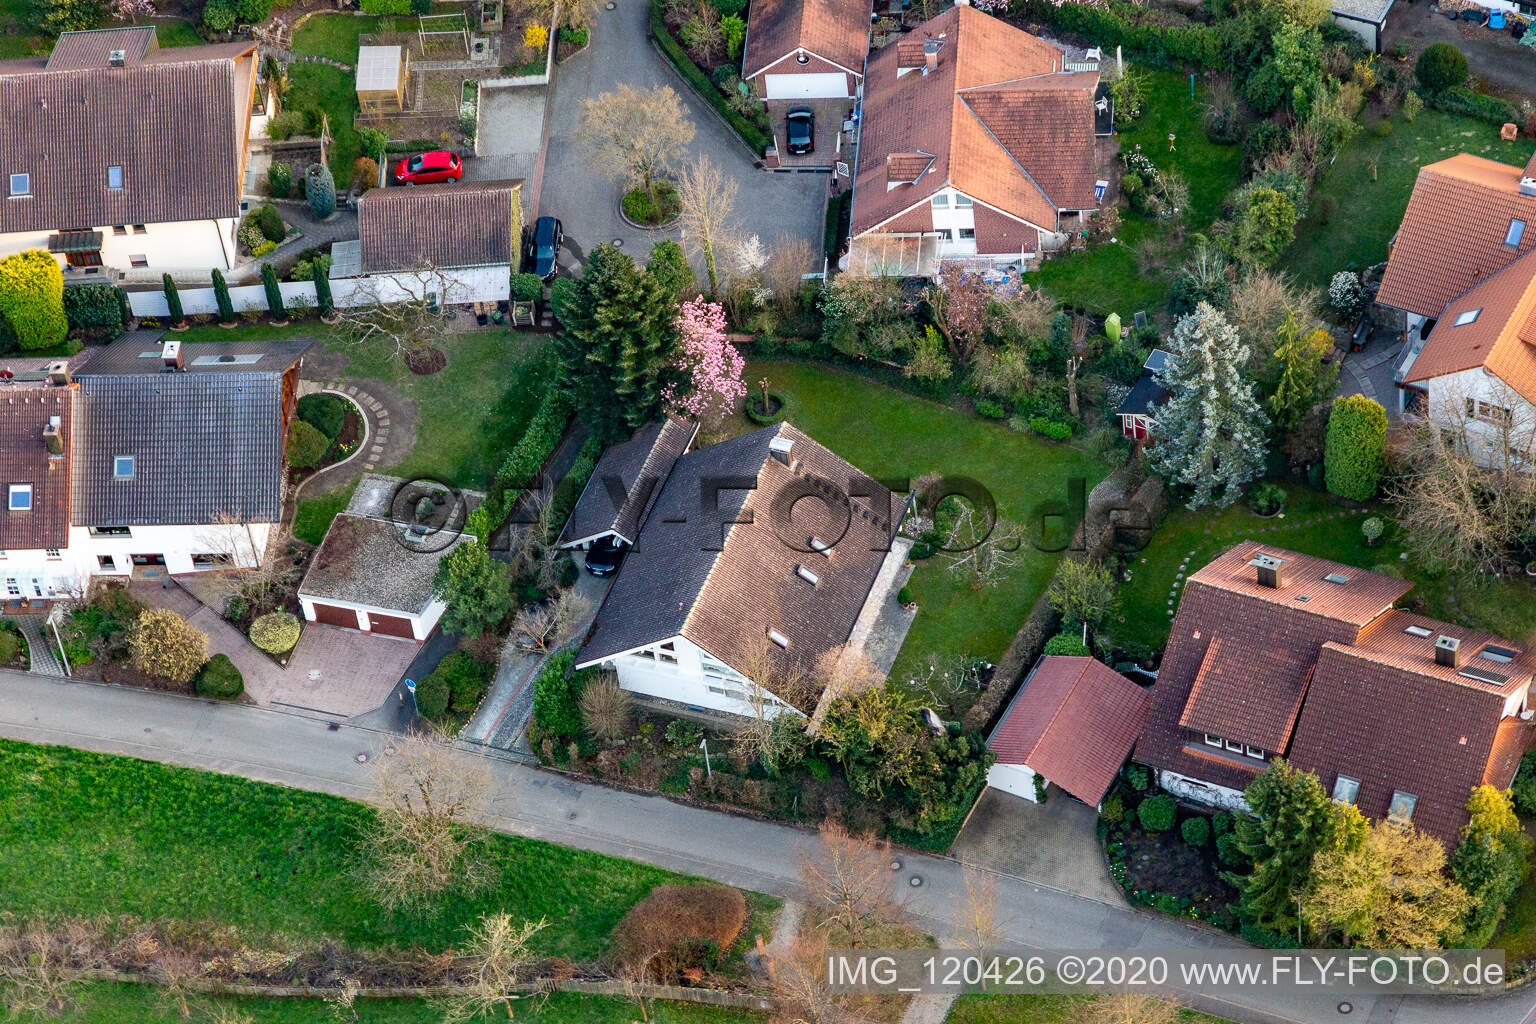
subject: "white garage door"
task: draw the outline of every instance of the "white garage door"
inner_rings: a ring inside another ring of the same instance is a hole
[[[1033,802],[1037,800],[1034,787],[1035,772],[1025,765],[1004,764],[996,763],[989,770],[987,780],[989,786]]]
[[[765,76],[766,97],[770,99],[847,97],[848,93],[846,74],[836,73],[770,74]]]

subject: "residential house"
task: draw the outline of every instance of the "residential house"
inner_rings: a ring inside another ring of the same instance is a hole
[[[1536,157],[1524,169],[1463,153],[1421,168],[1398,232],[1394,238],[1376,300],[1379,305],[1402,313],[1406,343],[1395,372],[1399,410],[1421,411],[1427,404],[1440,422],[1448,405],[1465,409],[1468,399],[1514,410],[1507,391],[1529,402],[1525,383],[1509,379],[1522,360],[1505,344],[1495,345],[1496,335],[1509,329],[1517,334],[1529,328],[1508,321],[1525,314],[1516,294],[1528,272],[1511,266],[1536,246]],[[1472,293],[1487,281],[1491,288]]]
[[[844,169],[836,181],[838,188],[847,184],[848,154],[854,137],[841,129],[850,122],[862,87],[871,23],[871,0],[756,0],[750,5],[742,66],[744,80],[753,84],[763,98],[769,118],[775,157],[780,164],[832,166],[841,164]],[[812,154],[789,155],[786,148],[787,116],[791,110],[808,107],[815,117],[814,148]]]
[[[1166,366],[1170,354],[1160,349],[1153,349],[1144,364],[1141,375],[1117,408],[1117,414],[1124,436],[1135,441],[1146,441],[1156,429],[1156,420],[1152,413],[1153,408],[1165,398],[1166,393],[1156,380],[1156,373]]]
[[[50,250],[71,273],[134,271],[208,274],[211,268],[229,269],[234,263],[244,164],[257,71],[255,42],[159,49],[152,25],[61,34],[49,57],[0,61],[0,119],[8,128],[0,175],[5,191],[0,207],[0,256],[31,249]]]
[[[519,268],[522,240],[521,179],[478,182],[461,182],[367,190],[358,201],[358,239],[333,243],[330,276],[336,305],[351,306],[432,297],[441,304],[503,301],[510,297],[510,275]]]
[[[577,668],[609,666],[622,686],[643,699],[746,716],[814,715],[831,693],[785,682],[812,669],[832,652],[856,646],[894,594],[909,543],[896,535],[907,502],[790,425],[779,424],[678,456],[658,492],[576,658]],[[614,512],[607,490],[588,489],[572,518],[599,525]],[[596,514],[579,506],[593,500],[601,506]]]
[[[1149,692],[1092,657],[1046,656],[1039,659],[989,737],[988,746],[997,756],[988,774],[987,785],[1031,801],[1037,801],[1036,779],[1051,783],[1090,806],[1099,807],[1145,726],[1152,701]]]
[[[868,63],[851,217],[849,272],[868,275],[931,275],[946,259],[997,265],[1020,264],[1067,246],[1099,204],[1095,168],[1095,94],[1099,84],[1099,71],[1067,71],[1062,49],[964,4],[942,13],[873,55]]]
[[[428,639],[447,606],[433,594],[433,586],[439,564],[456,546],[476,541],[463,530],[464,520],[481,496],[473,494],[463,501],[437,501],[437,510],[425,518],[416,514],[420,501],[446,495],[446,491],[399,478],[365,474],[345,511],[334,518],[297,591],[304,617],[308,621],[418,642]]]
[[[8,386],[0,391],[0,469],[6,494],[5,510],[0,519],[0,578],[5,588],[4,604],[7,614],[46,605],[55,594],[73,593],[80,587],[64,554],[70,539],[72,432],[78,387],[52,386],[40,382]]]
[[[633,548],[641,527],[678,459],[688,450],[697,434],[698,423],[669,417],[664,422],[647,424],[636,431],[630,440],[609,446],[600,457],[558,539],[560,548],[586,548],[607,537],[624,547]]]
[[[1528,701],[1536,654],[1495,635],[1425,618],[1393,607],[1413,586],[1403,580],[1244,540],[1187,578],[1152,695],[1152,710],[1133,757],[1156,768],[1161,786],[1182,797],[1224,807],[1243,806],[1243,791],[1278,755],[1316,776],[1335,799],[1354,804],[1368,817],[1408,823],[1451,844],[1468,818],[1465,806],[1471,789],[1483,783],[1507,788],[1536,728]]]

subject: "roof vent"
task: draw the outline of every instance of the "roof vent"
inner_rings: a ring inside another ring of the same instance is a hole
[[[1452,668],[1459,668],[1461,641],[1457,638],[1442,634],[1435,640],[1435,662],[1440,665]]]
[[[68,386],[71,382],[68,360],[54,360],[46,364],[45,371],[48,383],[55,386]]]
[[[803,565],[797,564],[795,567],[796,574],[803,580],[815,587],[819,582],[819,576]]]
[[[1519,190],[1522,195],[1531,196],[1536,196],[1536,177],[1525,176],[1520,179],[1519,186]]]
[[[772,456],[783,464],[788,466],[790,461],[789,456],[794,443],[792,438],[779,435],[769,441],[769,450]]]
[[[123,68],[126,63],[126,51],[121,49],[114,49],[109,52],[108,59],[109,66]]]
[[[1284,586],[1283,568],[1287,560],[1278,556],[1264,553],[1259,553],[1247,564],[1257,569],[1256,578],[1259,585],[1273,589],[1280,589]]]

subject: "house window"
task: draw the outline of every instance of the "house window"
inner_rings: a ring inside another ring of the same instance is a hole
[[[228,555],[216,553],[195,553],[191,555],[193,569],[209,569],[228,562]]]
[[[128,232],[126,225],[114,225],[112,229],[114,236],[126,236]]]
[[[950,196],[946,193],[940,193],[932,196],[931,204],[934,209],[947,209],[950,205],[949,200]]]
[[[974,240],[976,237],[976,232],[974,228],[962,228],[959,229],[959,237],[962,241],[967,240]]]
[[[1225,748],[1229,751],[1239,754],[1243,752],[1243,744],[1230,740],[1225,740]]]
[[[122,190],[124,186],[123,168],[119,165],[111,165],[107,168],[108,190]]]
[[[678,659],[673,642],[668,642],[660,645],[658,652],[658,658],[660,662],[674,665],[678,664]]]
[[[1462,311],[1454,320],[1453,326],[1458,326],[1469,325],[1477,320],[1481,311],[1481,307]]]
[[[133,254],[129,256],[130,267],[135,268],[147,268],[148,264],[147,255],[141,254]]]
[[[788,638],[783,634],[775,630],[769,629],[766,634],[769,640],[778,647],[782,649],[787,649],[789,642]]]
[[[25,197],[30,195],[30,175],[26,173],[14,173],[9,176],[9,197]]]
[[[1509,425],[1512,421],[1512,413],[1511,409],[1473,398],[1466,398],[1466,413],[1470,418],[1497,425]]]
[[[1332,794],[1332,799],[1336,802],[1347,804],[1355,804],[1360,783],[1358,779],[1342,774],[1338,774]]]
[[[99,568],[106,571],[115,571],[115,561],[112,555],[100,555],[97,560]]]
[[[1266,760],[1266,755],[1263,749],[1249,745],[1245,745],[1244,749],[1244,753],[1247,757],[1261,761]]]
[[[131,537],[131,531],[129,527],[123,526],[103,527],[93,526],[88,528],[89,535],[93,537]]]
[[[1410,822],[1416,805],[1417,795],[1402,791],[1394,790],[1388,809],[1388,819],[1395,822],[1406,823]]]
[[[50,548],[45,550],[45,555],[48,560],[59,560],[63,557],[60,549]]]
[[[1210,734],[1204,734],[1204,744],[1214,747],[1219,748],[1223,747],[1223,742],[1220,737],[1214,736]]]
[[[971,197],[964,195],[955,195],[955,206],[958,208],[970,208],[974,205]]]
[[[633,657],[642,658],[653,661],[657,658],[655,652],[651,650],[643,650],[634,652]]]
[[[8,499],[8,509],[12,511],[28,511],[32,506],[32,486],[28,484],[13,484],[9,486]]]
[[[113,461],[113,474],[115,479],[128,479],[133,477],[135,470],[135,461],[133,456],[116,456]]]
[[[1510,247],[1518,247],[1521,243],[1526,225],[1525,220],[1511,219],[1504,241],[1504,245]]]
[[[147,227],[143,224],[133,224],[133,234],[147,234]]]
[[[7,592],[10,597],[17,597],[21,596],[21,591],[18,582],[15,578],[7,578],[6,582]]]

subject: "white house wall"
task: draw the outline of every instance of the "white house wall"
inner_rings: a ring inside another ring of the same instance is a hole
[[[662,642],[670,642],[677,660],[675,664],[633,653],[621,654],[605,661],[615,669],[620,686],[634,693],[673,701],[683,704],[749,717],[757,713],[750,698],[750,684],[743,678],[725,679],[706,673],[703,660],[707,656],[704,651],[683,637],[678,636],[651,646],[645,650],[656,652]],[[771,718],[785,711],[798,712],[764,692],[761,697],[768,703],[763,712]]]
[[[1428,390],[1427,415],[1431,421],[1443,427],[1462,430],[1472,459],[1481,465],[1503,467],[1506,463],[1504,454],[1497,450],[1508,440],[1530,441],[1536,419],[1536,408],[1492,374],[1480,367],[1432,378],[1423,384]],[[1513,426],[1507,431],[1494,424],[1470,418],[1465,413],[1465,402],[1468,397],[1512,409]],[[1536,462],[1536,456],[1528,457],[1528,465]]]
[[[69,547],[65,553],[80,578],[87,580],[90,576],[127,577],[133,569],[132,555],[162,555],[165,560],[164,570],[170,574],[193,573],[203,569],[193,564],[193,554],[226,554],[234,567],[253,568],[265,554],[273,525],[269,522],[235,526],[179,525],[132,526],[128,536],[92,536],[86,526],[71,526],[69,536]],[[100,557],[112,557],[112,568],[101,567]]]
[[[224,219],[148,224],[144,233],[134,233],[131,225],[123,225],[129,232],[121,235],[114,233],[113,226],[95,226],[89,229],[102,234],[101,255],[103,266],[117,269],[181,274],[196,273],[206,274],[213,268],[229,270],[233,242],[234,220]],[[0,257],[31,249],[47,250],[52,231],[0,233]],[[91,276],[68,270],[68,276],[89,280]],[[132,260],[141,255],[148,263],[136,268]],[[67,262],[64,254],[53,254],[62,266]],[[59,230],[73,229],[79,226],[61,226]]]
[[[374,274],[367,278],[343,278],[330,281],[333,303],[342,308],[370,305],[377,301],[392,302],[421,297],[422,283],[416,274]],[[446,296],[438,296],[439,302],[446,305],[504,301],[510,298],[510,265],[501,265],[440,271]],[[128,292],[130,307],[135,315],[164,317],[169,313],[162,288]],[[178,293],[185,314],[215,314],[218,310],[215,292],[210,288],[179,288]],[[264,287],[258,284],[229,288],[231,302],[235,311],[255,310],[264,312],[268,309]],[[311,281],[279,283],[285,304],[297,299],[312,307],[317,303],[315,287]],[[435,281],[428,290],[435,290]]]

